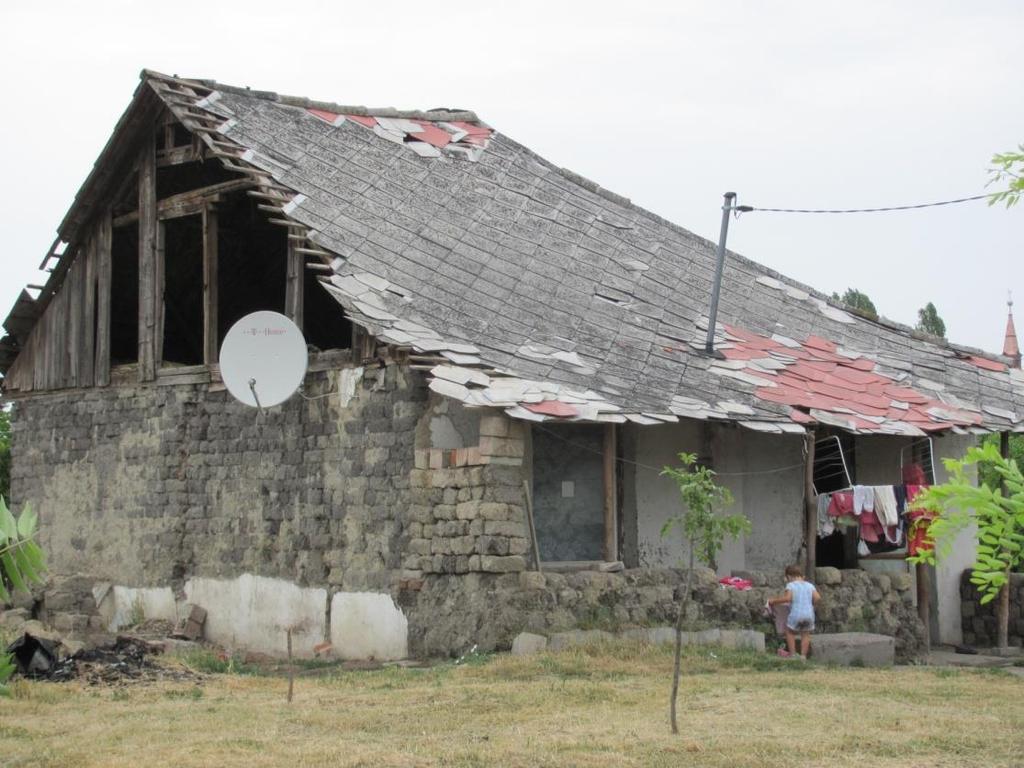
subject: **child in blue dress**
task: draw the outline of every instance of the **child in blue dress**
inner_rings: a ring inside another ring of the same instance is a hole
[[[785,576],[787,581],[785,594],[768,599],[768,605],[787,604],[790,610],[786,623],[786,641],[789,656],[796,656],[796,633],[800,632],[800,656],[805,660],[809,655],[811,642],[810,637],[815,625],[815,606],[821,597],[812,583],[805,581],[802,570],[799,565],[790,565],[785,568]]]

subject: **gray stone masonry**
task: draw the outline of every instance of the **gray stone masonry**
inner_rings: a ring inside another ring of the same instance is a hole
[[[421,591],[401,595],[402,606],[409,614],[410,648],[415,655],[443,655],[457,653],[475,645],[484,650],[508,650],[521,631],[546,636],[577,629],[598,629],[616,633],[636,627],[663,627],[674,623],[677,596],[684,580],[684,572],[672,569],[637,569],[616,573],[582,572],[567,574],[524,572],[517,574],[470,573],[463,576],[433,576],[425,579]],[[897,661],[917,659],[923,651],[923,628],[916,614],[909,579],[869,574],[861,570],[831,570],[817,586],[823,598],[818,607],[817,633],[871,632],[894,637]],[[698,570],[685,622],[690,630],[720,627],[764,631],[770,648],[781,642],[762,613],[766,598],[784,590],[781,574],[753,574],[756,587],[745,592],[721,587],[711,570]]]
[[[961,577],[961,609],[963,640],[966,645],[981,648],[997,647],[996,599],[984,605],[980,603],[981,595],[970,581],[970,570],[965,570]],[[1022,647],[1024,643],[1024,574],[1011,574],[1008,642],[1011,647]]]
[[[480,420],[479,466],[462,466],[423,468],[422,458],[409,476],[411,505],[406,516],[405,536],[407,540],[402,564],[404,578],[415,579],[427,574],[464,574],[473,572],[516,573],[526,569],[529,548],[528,529],[526,524],[523,457],[524,425],[500,413],[487,413]]]
[[[90,589],[96,581],[135,586],[181,586],[190,575],[231,578],[245,572],[339,590],[396,592],[401,573],[407,511],[417,508],[409,481],[413,469],[415,425],[423,414],[428,393],[421,375],[400,365],[366,368],[350,401],[339,389],[340,370],[309,373],[304,388],[311,400],[296,396],[258,421],[256,411],[234,401],[227,392],[204,385],[119,386],[36,396],[17,401],[13,413],[12,497],[17,506],[30,501],[40,514],[41,540],[52,570],[44,611],[85,616],[94,610]],[[480,492],[480,503],[497,503]]]

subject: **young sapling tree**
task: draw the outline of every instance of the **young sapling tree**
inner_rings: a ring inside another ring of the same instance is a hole
[[[728,489],[715,483],[715,471],[698,464],[696,454],[679,453],[680,467],[665,466],[661,474],[674,480],[679,489],[683,504],[680,512],[666,520],[661,530],[661,537],[668,537],[674,529],[680,535],[687,554],[687,566],[681,595],[677,602],[673,677],[670,704],[670,718],[672,734],[678,734],[677,701],[681,667],[682,625],[691,596],[692,577],[696,561],[708,567],[715,563],[726,537],[734,539],[751,530],[751,523],[743,514],[721,515],[718,510],[731,504],[733,500]]]

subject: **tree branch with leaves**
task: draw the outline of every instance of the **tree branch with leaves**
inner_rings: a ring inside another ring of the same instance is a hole
[[[1003,457],[995,445],[986,444],[968,449],[962,459],[947,459],[943,462],[950,474],[950,481],[927,489],[914,498],[913,507],[939,513],[928,528],[928,536],[935,545],[908,559],[912,562],[932,564],[949,556],[956,535],[973,525],[977,527],[976,561],[972,567],[971,582],[981,591],[981,604],[989,603],[1008,587],[1010,572],[1024,563],[1024,476],[1015,460]],[[1005,648],[1008,631],[1008,611],[999,611],[999,645]],[[976,485],[968,472],[976,466],[983,481]],[[998,477],[999,482],[992,485],[986,478]]]
[[[0,604],[10,601],[12,591],[28,591],[31,584],[40,583],[45,571],[45,563],[42,551],[35,541],[38,523],[36,515],[27,504],[17,519],[7,506],[4,496],[0,496]],[[6,695],[6,682],[15,671],[9,655],[0,653],[0,695]]]
[[[681,534],[688,558],[683,587],[678,600],[675,624],[675,645],[673,678],[670,702],[670,718],[672,733],[678,735],[677,704],[681,667],[682,627],[687,607],[691,599],[692,577],[696,561],[706,566],[714,564],[726,538],[735,538],[751,530],[750,521],[742,514],[720,515],[716,510],[731,504],[733,500],[729,490],[717,484],[714,471],[698,464],[696,454],[679,453],[680,467],[665,466],[661,474],[674,480],[679,489],[683,505],[682,511],[666,520],[661,530],[661,537],[668,537],[674,530]]]
[[[1011,208],[1019,202],[1024,192],[1024,144],[1020,144],[1016,151],[995,154],[991,160],[992,165],[989,169],[990,179],[989,184],[1006,184],[1005,188],[992,194],[989,200],[989,205],[1004,203],[1007,208]]]

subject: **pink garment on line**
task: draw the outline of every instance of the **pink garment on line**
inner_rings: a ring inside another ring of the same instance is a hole
[[[834,517],[852,516],[854,504],[852,491],[839,491],[832,494],[830,503],[828,509],[828,515]]]

